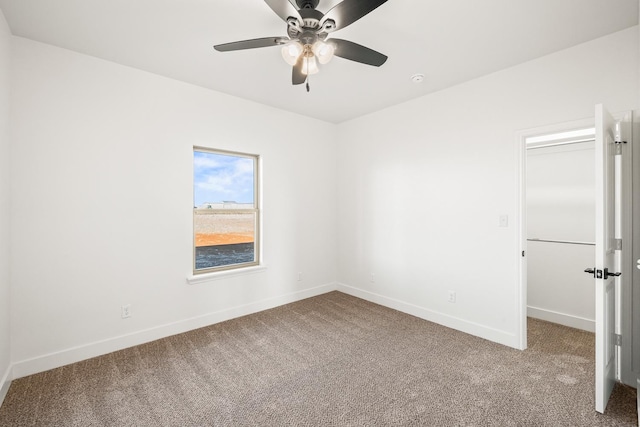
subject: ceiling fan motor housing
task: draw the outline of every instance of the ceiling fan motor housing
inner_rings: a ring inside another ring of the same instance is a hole
[[[305,27],[314,29],[319,27],[319,21],[325,16],[321,12],[314,9],[301,9],[299,12],[303,20],[304,26]]]
[[[324,16],[322,13],[314,9],[299,9],[300,16],[302,19],[302,27],[295,22],[288,22],[289,24],[287,30],[289,37],[293,39],[295,38],[299,38],[303,44],[307,44],[301,39],[308,36],[304,35],[312,30],[316,33],[323,30],[320,27],[320,22]]]
[[[296,4],[297,4],[299,9],[314,9],[318,6],[319,0],[296,0]]]

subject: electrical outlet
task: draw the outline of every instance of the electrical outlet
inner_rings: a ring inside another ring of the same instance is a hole
[[[123,319],[131,317],[131,306],[132,305],[129,304],[121,306],[121,315]]]
[[[297,279],[298,281],[302,281],[302,272],[298,272],[298,276]]]
[[[375,274],[373,273],[371,273],[370,280],[371,283],[374,283],[375,281]]]
[[[449,290],[451,291],[448,291],[448,302],[453,303],[457,302],[456,301],[456,293],[457,292]]]

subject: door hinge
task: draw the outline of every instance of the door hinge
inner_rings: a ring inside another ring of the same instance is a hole
[[[617,346],[622,346],[622,335],[618,334],[613,334],[614,340],[614,345]]]
[[[622,250],[622,239],[614,239],[615,249],[616,250]]]

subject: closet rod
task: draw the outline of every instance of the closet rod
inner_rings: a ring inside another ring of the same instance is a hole
[[[556,243],[566,244],[581,245],[595,246],[595,243],[588,242],[570,241],[558,240],[542,239],[536,238],[526,239],[529,241],[541,242]]]

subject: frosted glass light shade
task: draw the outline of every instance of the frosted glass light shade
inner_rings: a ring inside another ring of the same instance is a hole
[[[315,56],[311,56],[309,57],[304,57],[303,62],[302,73],[306,75],[311,75],[315,74],[319,72],[319,68],[318,68]]]
[[[303,51],[303,46],[298,42],[289,42],[283,46],[281,51],[283,58],[289,65],[293,66],[296,64],[299,57]]]
[[[313,46],[313,52],[317,57],[319,64],[325,64],[329,62],[334,56],[335,48],[333,44],[320,41],[317,41]]]

